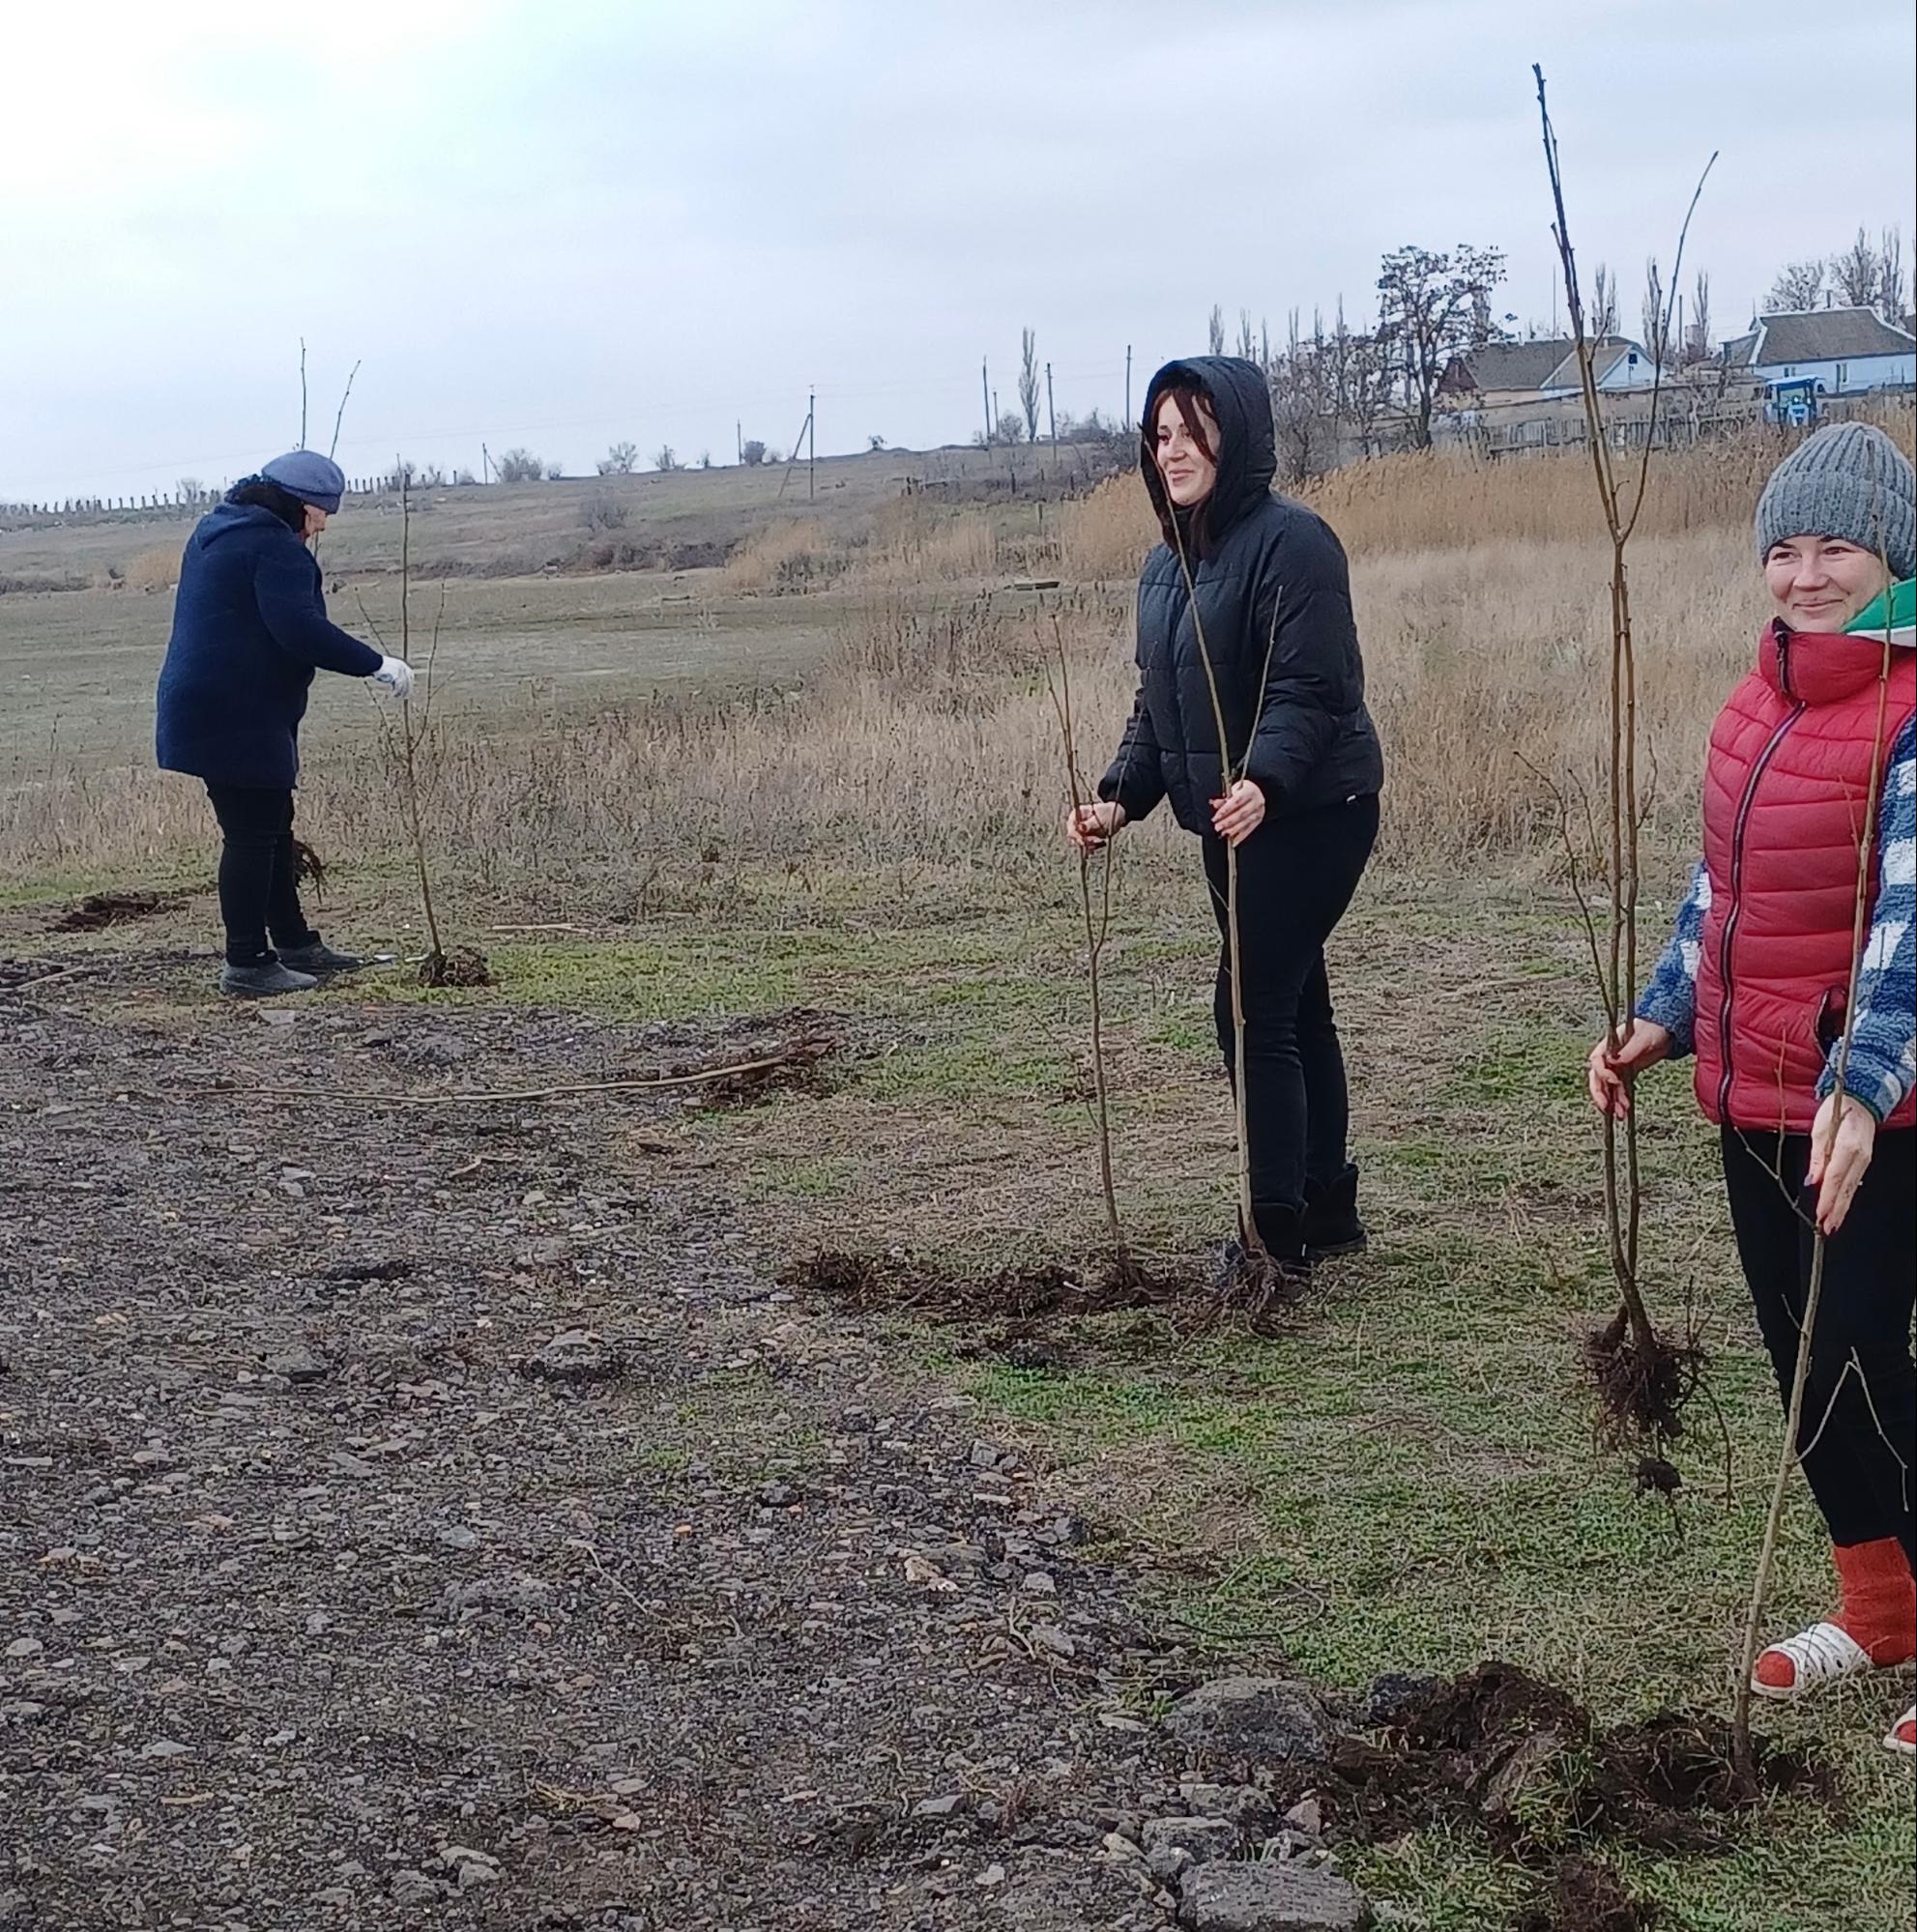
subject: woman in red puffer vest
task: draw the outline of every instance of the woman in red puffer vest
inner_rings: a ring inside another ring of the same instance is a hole
[[[1758,505],[1756,534],[1774,614],[1760,640],[1757,664],[1731,694],[1712,731],[1704,782],[1704,852],[1669,945],[1617,1052],[1593,1048],[1587,1081],[1594,1105],[1617,1117],[1630,1111],[1634,1077],[1659,1060],[1694,1051],[1698,1100],[1720,1131],[1732,1226],[1763,1336],[1786,1399],[1794,1377],[1815,1236],[1824,1234],[1824,1269],[1797,1450],[1831,1536],[1841,1601],[1832,1615],[1758,1657],[1753,1688],[1780,1700],[1917,1657],[1917,1561],[1912,1506],[1917,1371],[1909,1351],[1917,1264],[1917,696],[1911,577],[1917,569],[1917,499],[1911,464],[1880,429],[1845,422],[1817,431],[1777,468]],[[1917,1756],[1917,1712],[1905,1712],[1884,1742]],[[1844,1044],[1854,964],[1857,1010]]]

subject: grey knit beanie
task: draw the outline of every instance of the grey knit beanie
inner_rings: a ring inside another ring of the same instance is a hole
[[[1842,538],[1884,557],[1896,580],[1917,574],[1917,483],[1910,461],[1882,429],[1856,420],[1828,424],[1809,437],[1776,468],[1761,494],[1756,515],[1756,536],[1760,561],[1775,543],[1793,536],[1812,535]]]
[[[338,511],[347,481],[342,471],[331,458],[303,448],[283,454],[265,464],[260,474],[297,499],[331,514]]]

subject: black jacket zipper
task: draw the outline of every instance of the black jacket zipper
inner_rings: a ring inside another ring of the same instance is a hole
[[[1731,968],[1732,941],[1741,911],[1741,887],[1745,839],[1757,787],[1776,751],[1807,708],[1804,703],[1793,698],[1791,710],[1775,729],[1753,766],[1733,822],[1728,890],[1730,895],[1720,940],[1720,1035],[1721,1070],[1718,1111],[1722,1122],[1728,1126],[1732,1075],[1732,1020],[1733,985]],[[1789,696],[1788,655],[1789,634],[1780,622],[1777,632],[1781,689]]]

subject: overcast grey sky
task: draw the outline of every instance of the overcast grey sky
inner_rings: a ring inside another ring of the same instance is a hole
[[[1711,271],[1718,334],[1735,332],[1783,259],[1840,249],[1859,225],[1914,227],[1911,0],[1613,0],[1602,8],[1429,0],[347,0],[161,6],[12,0],[0,29],[0,498],[163,491],[181,475],[232,477],[297,439],[297,338],[306,336],[320,447],[349,364],[363,359],[339,454],[356,474],[404,454],[451,467],[519,443],[585,471],[615,438],[730,460],[735,429],[789,446],[818,384],[821,450],[968,439],[977,422],[980,356],[1010,409],[1021,324],[1054,365],[1060,410],[1120,407],[1127,341],[1141,369],[1202,345],[1211,303],[1282,322],[1292,305],[1369,313],[1380,253],[1403,243],[1496,245],[1511,257],[1500,311],[1550,318],[1553,261],[1529,62],[1546,65],[1583,260],[1620,271],[1633,328],[1646,252],[1669,256],[1686,199],[1711,149],[1723,154],[1692,232],[1692,263]]]

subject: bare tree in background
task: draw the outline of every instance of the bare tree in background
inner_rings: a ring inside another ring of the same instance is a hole
[[[1036,444],[1042,386],[1041,370],[1036,355],[1034,331],[1028,326],[1022,331],[1021,364],[1017,387],[1018,399],[1024,418],[1026,441]]]
[[[1692,313],[1686,328],[1686,340],[1681,349],[1683,360],[1690,366],[1709,361],[1713,354],[1710,292],[1710,278],[1707,272],[1700,270],[1697,274],[1694,285]]]
[[[1645,284],[1641,314],[1641,344],[1650,354],[1654,367],[1668,370],[1671,367],[1670,344],[1668,338],[1672,303],[1666,291],[1657,257],[1647,257]]]
[[[1490,291],[1504,279],[1505,259],[1501,251],[1460,244],[1442,254],[1414,246],[1405,246],[1383,257],[1379,283],[1380,339],[1387,345],[1402,378],[1413,443],[1418,447],[1430,447],[1439,381],[1450,359],[1468,345],[1475,328],[1489,328],[1487,301]]]
[[[1225,352],[1225,332],[1222,305],[1214,304],[1208,321],[1208,351],[1213,356],[1223,356]]]
[[[1600,263],[1594,272],[1592,300],[1590,309],[1590,329],[1593,341],[1600,344],[1617,333],[1619,319],[1619,301],[1616,281],[1606,264]]]
[[[1903,328],[1908,311],[1904,281],[1902,228],[1889,228],[1882,232],[1878,253],[1878,270],[1877,282],[1872,301],[1880,319],[1895,327]]]
[[[1306,482],[1336,464],[1338,418],[1336,407],[1335,351],[1327,344],[1320,319],[1315,316],[1312,336],[1302,337],[1296,309],[1289,316],[1287,347],[1268,370],[1276,438],[1287,483]]]
[[[1377,332],[1355,332],[1350,338],[1344,374],[1346,400],[1341,415],[1358,438],[1360,453],[1368,458],[1380,452],[1384,421],[1390,411],[1392,399],[1392,369],[1388,346]]]
[[[1829,276],[1834,292],[1844,306],[1872,307],[1878,294],[1878,258],[1864,227],[1859,225],[1853,244],[1842,253],[1830,258]]]
[[[633,474],[638,465],[639,453],[637,447],[631,441],[622,441],[612,445],[605,456],[596,465],[599,476],[624,476]]]
[[[1260,355],[1260,336],[1254,330],[1249,308],[1240,308],[1237,353],[1240,359],[1263,365],[1269,357]]]
[[[1820,307],[1826,283],[1827,266],[1821,258],[1789,263],[1777,274],[1763,307],[1767,313],[1807,311]]]

